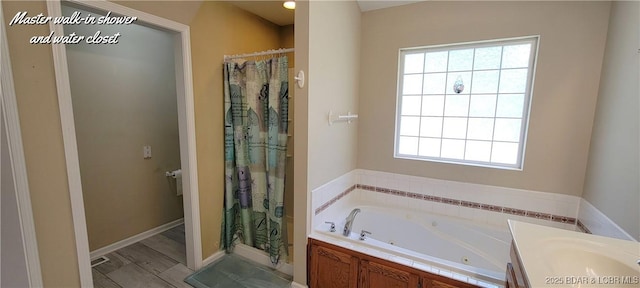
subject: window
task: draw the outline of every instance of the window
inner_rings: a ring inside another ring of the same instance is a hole
[[[521,169],[522,165],[532,87],[538,37],[531,37],[429,47],[401,49],[399,61],[398,98],[395,143],[395,157],[512,169]]]

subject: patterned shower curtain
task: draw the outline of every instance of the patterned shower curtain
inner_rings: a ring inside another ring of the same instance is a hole
[[[225,127],[225,182],[224,205],[221,244],[230,253],[236,243],[242,243],[268,252],[272,263],[277,264],[280,260],[287,261],[288,247],[284,217],[284,184],[287,142],[288,118],[288,61],[287,56],[259,61],[226,61],[224,65]]]

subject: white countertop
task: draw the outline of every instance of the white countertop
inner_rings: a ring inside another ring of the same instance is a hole
[[[640,287],[640,265],[636,262],[640,261],[640,243],[635,241],[629,241],[595,235],[509,220],[509,226],[516,250],[519,256],[529,287],[612,287]]]

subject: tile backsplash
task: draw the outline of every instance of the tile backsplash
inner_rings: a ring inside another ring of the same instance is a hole
[[[532,211],[548,214],[576,218],[580,198],[575,196],[502,187],[444,180],[396,174],[383,172],[364,170],[360,170],[359,184],[385,188],[445,198],[509,208]]]

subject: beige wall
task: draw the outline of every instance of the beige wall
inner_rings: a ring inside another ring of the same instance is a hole
[[[614,2],[612,5],[609,28],[595,119],[591,141],[590,152],[583,197],[601,211],[633,237],[640,240],[640,213],[638,207],[640,203],[640,184],[638,178],[640,174],[639,135],[640,126],[639,109],[640,88],[638,83],[640,62],[637,50],[640,46],[640,2]]]
[[[35,35],[47,35],[50,29],[47,25],[21,25],[6,27],[19,111],[27,171],[44,287],[79,287],[79,277],[65,160],[51,49],[50,45],[29,45],[29,38]],[[195,11],[201,3],[194,1],[180,4],[181,10],[175,10],[176,2],[148,3],[137,3],[131,2],[122,4],[138,4],[142,7],[150,8],[157,15],[187,24],[180,20],[188,20],[190,11]],[[5,19],[11,19],[18,11],[27,11],[31,14],[48,14],[45,1],[2,1]]]
[[[74,25],[65,27],[65,34],[75,32],[79,35],[93,35],[99,30],[105,35],[122,34],[118,45],[102,45],[80,44],[67,46],[67,60],[69,71],[85,211],[90,250],[92,251],[183,217],[182,196],[176,196],[176,181],[165,176],[165,172],[180,168],[180,154],[174,60],[174,35],[166,32],[139,25],[120,26],[104,25]],[[151,145],[153,158],[143,159],[143,145]],[[63,6],[63,15],[70,15],[77,10],[85,15],[90,12]]]
[[[109,1],[124,6],[140,11],[161,17],[187,25],[189,25],[198,11],[203,1],[204,0],[191,0],[187,1],[175,0],[171,1],[171,0],[166,1],[162,0],[137,0],[133,1],[129,0],[123,1]]]
[[[310,231],[307,223],[310,221],[309,204],[310,197],[308,197],[310,190],[308,184],[308,154],[309,134],[308,125],[309,121],[308,117],[309,113],[309,86],[306,82],[302,88],[294,85],[295,96],[294,103],[295,116],[292,127],[295,136],[294,147],[295,153],[293,159],[293,167],[296,172],[296,176],[293,181],[294,195],[294,205],[293,209],[294,217],[294,230],[293,238],[294,244],[293,248],[294,252],[293,259],[293,281],[300,284],[306,284],[307,279],[306,266],[306,259],[307,237]],[[295,47],[297,52],[295,54],[295,72],[304,71],[308,77],[309,67],[309,2],[305,0],[296,2],[295,23]]]
[[[329,110],[344,113],[350,111],[356,113],[358,100],[360,45],[360,11],[355,1],[298,1],[296,9],[295,33],[296,59],[296,71],[304,70],[306,80],[304,88],[295,88],[295,147],[294,166],[296,174],[294,183],[295,193],[294,215],[295,220],[294,249],[294,282],[306,285],[306,237],[310,231],[309,222],[309,195],[312,190],[327,182],[356,168],[357,121],[350,125],[339,123],[329,126],[327,116]]]
[[[361,90],[359,127],[358,168],[458,181],[509,187],[581,196],[584,178],[607,29],[610,2],[433,2],[425,2],[363,13],[362,20]],[[522,36],[540,35],[537,65],[523,171],[515,171],[393,158],[396,103],[398,52],[399,48]]]
[[[294,183],[295,195],[295,205],[294,264],[294,282],[306,285],[306,243],[309,230],[309,193],[315,188],[355,168],[355,152],[357,140],[357,124],[347,125],[342,123],[329,127],[327,120],[329,109],[344,112],[351,111],[357,113],[360,41],[360,11],[355,1],[298,1],[296,9],[295,22],[296,73],[301,70],[305,72],[305,86],[301,88],[295,87],[295,117],[294,121],[295,143],[294,167],[296,174]]]
[[[34,35],[49,35],[49,26],[28,25],[12,26],[6,27],[19,112],[21,129],[28,178],[43,281],[45,287],[79,287],[79,278],[74,235],[62,137],[51,48],[49,45],[29,45],[29,38]],[[47,13],[45,1],[15,2],[3,1],[4,17],[8,22],[18,11],[27,11],[31,14]]]
[[[224,55],[238,54],[279,48],[280,42],[278,26],[227,3],[210,1],[205,1],[191,23],[192,65],[193,63],[197,147],[200,200],[201,226],[203,247],[203,258],[207,257],[219,250],[221,220],[224,189],[224,151],[223,109],[222,64]]]
[[[359,120],[350,124],[344,123],[337,123],[332,126],[328,125],[328,114],[331,109],[335,113],[345,114],[350,111],[354,113],[358,113],[360,47],[361,13],[355,1],[311,1],[309,12],[309,65],[308,78],[309,92],[308,97],[309,113],[308,117],[309,141],[308,149],[309,153],[309,187],[313,189],[356,168],[356,164]]]
[[[281,26],[279,30],[280,44],[280,48],[295,48],[294,25]],[[289,67],[291,68],[295,67],[295,53],[290,51],[287,55],[289,63]]]
[[[49,45],[30,45],[27,40],[34,35],[46,35],[50,32],[48,26],[23,25],[6,27],[14,75],[28,175],[44,284],[47,287],[79,287],[79,277],[63,146],[51,49]],[[123,1],[117,3],[185,24],[190,25],[196,114],[196,131],[198,159],[203,258],[208,257],[218,250],[223,183],[222,89],[222,55],[279,48],[278,27],[228,4],[217,2],[182,1],[178,2],[160,1]],[[45,1],[2,1],[5,18],[11,19],[19,11],[27,11],[31,14],[47,13]]]

